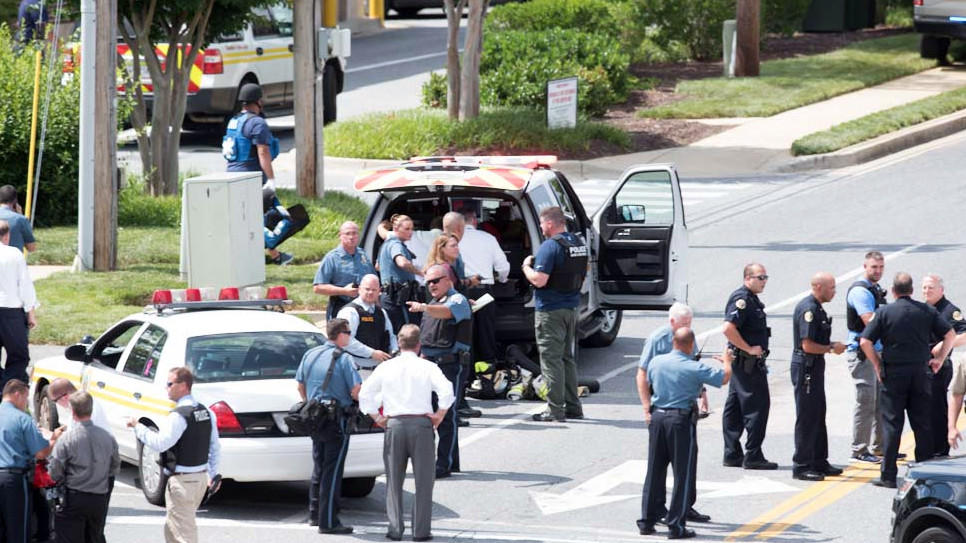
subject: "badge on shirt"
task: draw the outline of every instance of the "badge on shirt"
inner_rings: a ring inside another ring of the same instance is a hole
[[[742,309],[742,310],[746,308],[746,301],[743,299],[738,299],[735,303],[735,304],[738,309]]]
[[[953,320],[958,321],[962,321],[963,317],[961,312],[957,310],[953,312],[952,316]]]
[[[804,320],[809,323],[813,321],[814,317],[812,311],[806,311],[804,315]]]

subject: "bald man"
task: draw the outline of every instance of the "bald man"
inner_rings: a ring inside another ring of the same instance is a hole
[[[339,227],[339,245],[326,254],[319,266],[313,282],[313,290],[316,294],[328,296],[326,319],[330,320],[336,317],[340,309],[359,295],[359,284],[364,275],[376,273],[371,261],[359,247],[359,227],[354,221],[346,221]]]
[[[793,478],[809,481],[822,481],[826,475],[839,475],[843,470],[828,464],[828,442],[826,424],[826,400],[824,384],[825,362],[824,355],[829,353],[842,354],[847,347],[844,343],[830,341],[832,320],[824,310],[822,304],[832,301],[836,292],[836,281],[830,273],[821,272],[814,275],[811,280],[811,293],[798,303],[793,313],[793,349],[790,372],[796,406],[795,439],[795,451],[793,457]]]

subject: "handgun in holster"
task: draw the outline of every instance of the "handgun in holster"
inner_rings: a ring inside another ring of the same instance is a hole
[[[458,354],[458,360],[461,365],[467,367],[472,365],[472,357],[470,351],[460,351]]]
[[[755,371],[756,367],[764,369],[765,365],[765,359],[767,356],[767,351],[760,357],[754,356],[734,346],[731,347],[734,358],[745,373],[751,374]]]

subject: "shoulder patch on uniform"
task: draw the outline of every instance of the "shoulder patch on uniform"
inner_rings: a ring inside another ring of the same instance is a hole
[[[739,309],[745,309],[747,304],[745,300],[743,299],[739,299],[735,302],[735,306]]]
[[[814,318],[813,312],[811,311],[806,311],[804,315],[804,320],[807,322],[812,322]]]
[[[465,302],[465,298],[462,294],[456,293],[451,296],[449,301],[453,303],[461,304]]]
[[[963,320],[963,316],[961,312],[962,311],[957,310],[952,313],[952,319],[956,321],[961,321]]]

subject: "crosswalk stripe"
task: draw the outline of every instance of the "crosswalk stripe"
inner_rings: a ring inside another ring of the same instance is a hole
[[[704,182],[680,182],[683,202],[686,207],[692,207],[711,201],[726,197],[753,186],[753,183],[745,182],[712,183]],[[601,207],[618,180],[591,179],[574,185],[574,189],[588,214],[592,215]],[[649,187],[641,185],[625,189],[624,193],[630,201],[636,198],[645,198],[649,200],[648,208],[657,212],[667,212],[673,205],[673,201],[665,188],[659,186]]]

